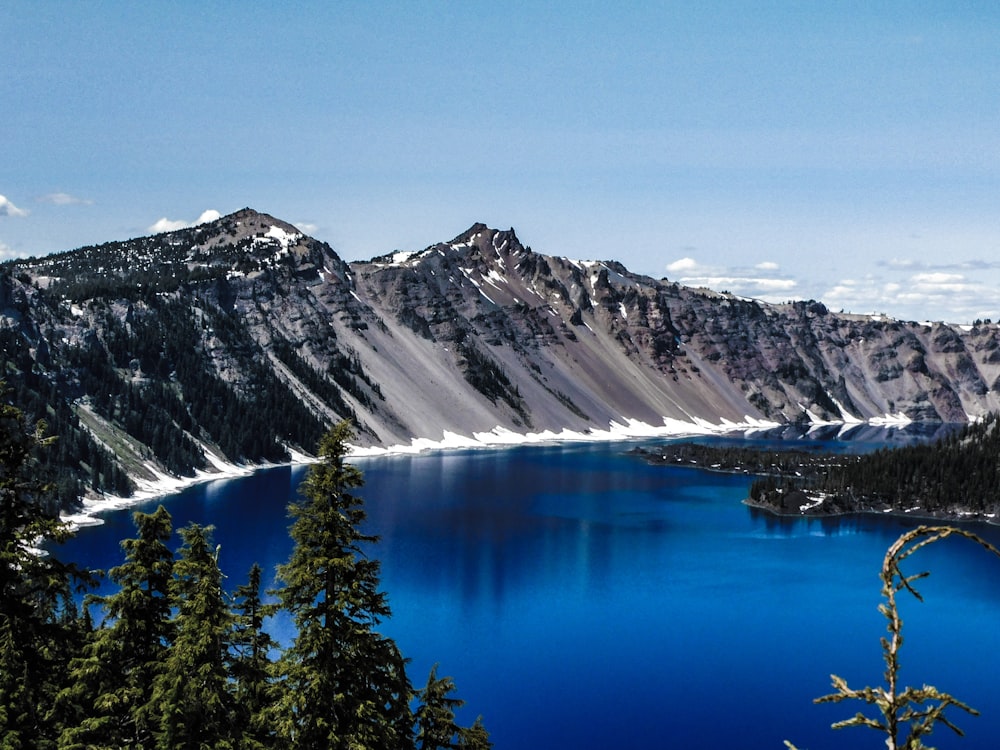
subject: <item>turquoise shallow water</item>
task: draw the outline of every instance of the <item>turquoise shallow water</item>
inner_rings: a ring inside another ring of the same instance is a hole
[[[751,481],[744,477],[649,465],[626,453],[628,444],[596,444],[487,450],[359,460],[371,530],[383,537],[375,552],[383,561],[383,583],[394,612],[383,627],[411,659],[410,679],[421,686],[432,664],[455,678],[469,724],[481,712],[497,748],[781,748],[785,737],[804,749],[885,747],[875,732],[859,729],[830,731],[830,722],[853,715],[856,705],[814,706],[810,699],[827,692],[832,671],[859,687],[882,680],[878,569],[886,547],[913,521],[867,517],[824,520],[778,520],[741,505]],[[905,601],[904,681],[932,683],[981,709],[983,717],[951,716],[968,734],[958,739],[943,727],[929,739],[939,748],[992,749],[1000,745],[1000,692],[995,685],[1000,666],[1000,562],[958,541],[918,554],[914,566],[933,570],[921,587],[927,602]],[[255,560],[269,572],[289,554],[285,505],[293,496],[305,469],[286,467],[188,489],[163,501],[179,527],[191,520],[215,525],[224,570],[235,587]],[[118,540],[133,533],[128,512],[110,513],[104,526],[85,529],[61,554],[102,569],[119,563]],[[997,528],[980,527],[995,542],[1000,542]]]

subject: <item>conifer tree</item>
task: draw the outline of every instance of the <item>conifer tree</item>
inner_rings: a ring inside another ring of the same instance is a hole
[[[261,567],[255,563],[250,569],[247,583],[234,590],[235,618],[232,640],[232,654],[229,668],[235,694],[236,725],[238,732],[237,746],[249,750],[260,750],[276,747],[277,741],[270,721],[275,697],[275,689],[271,681],[272,665],[270,655],[278,646],[263,626],[269,608],[261,600]]]
[[[121,542],[126,558],[124,563],[109,572],[109,578],[120,587],[116,593],[92,599],[103,607],[105,617],[101,627],[95,631],[80,657],[70,663],[69,685],[60,697],[64,706],[76,706],[83,719],[64,728],[58,746],[64,750],[94,747],[152,748],[159,720],[153,701],[153,684],[162,667],[171,640],[170,595],[173,556],[166,544],[171,535],[171,516],[161,505],[153,514],[137,512],[133,516],[138,536]]]
[[[412,717],[409,707],[411,692],[405,673],[404,662],[394,643],[376,632],[375,627],[391,613],[384,594],[379,589],[379,562],[365,555],[364,546],[377,540],[359,530],[366,516],[360,499],[351,493],[363,483],[359,470],[344,461],[352,431],[347,422],[340,422],[323,437],[318,448],[321,461],[311,467],[302,488],[303,500],[289,507],[294,548],[289,561],[278,568],[277,598],[296,626],[296,636],[279,661],[281,695],[276,716],[281,733],[296,748],[308,749],[405,748],[412,745]]]
[[[429,672],[427,684],[418,694],[420,704],[415,713],[417,731],[416,742],[418,750],[449,750],[457,747],[457,737],[461,730],[455,722],[455,710],[465,704],[462,700],[451,696],[455,689],[454,680],[450,677],[437,678],[437,664]]]
[[[471,727],[463,728],[459,737],[458,747],[464,750],[491,750],[493,744],[489,739],[489,734],[483,723],[481,714]]]
[[[158,747],[167,750],[186,748],[232,748],[234,729],[230,720],[236,709],[228,685],[227,661],[232,617],[224,598],[221,572],[210,542],[212,528],[192,524],[179,531],[183,544],[173,568],[174,575],[171,585],[171,600],[176,613],[173,623],[174,639],[166,655],[162,671],[156,677],[153,693],[153,703],[159,719]]]
[[[431,669],[426,686],[417,694],[420,704],[415,712],[416,726],[416,746],[418,750],[456,750],[462,748],[473,750],[489,750],[492,746],[480,715],[472,727],[461,727],[456,722],[455,710],[464,705],[464,701],[451,695],[456,690],[452,677],[437,678],[437,664]]]
[[[53,513],[46,510],[48,488],[34,476],[34,452],[52,442],[43,438],[44,424],[39,424],[35,431],[28,430],[23,412],[12,405],[2,404],[0,408],[0,749],[53,747],[55,739],[52,709],[64,673],[69,641],[75,631],[75,608],[72,602],[72,581],[85,579],[73,566],[64,565],[51,555],[42,555],[34,548],[43,540],[63,541],[69,533],[67,526]]]

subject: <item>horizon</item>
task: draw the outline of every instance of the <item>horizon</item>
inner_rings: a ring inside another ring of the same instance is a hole
[[[0,34],[11,61],[0,88],[6,112],[0,134],[14,162],[0,177],[0,258],[36,256],[178,228],[249,205],[295,225],[351,262],[446,241],[475,222],[516,229],[523,242],[545,255],[619,261],[636,273],[767,301],[818,300],[834,311],[963,324],[1000,316],[1000,222],[994,205],[1000,178],[1000,104],[988,95],[1000,78],[1000,7],[975,3],[958,10],[929,3],[823,7],[782,2],[756,7],[722,1],[695,8],[646,2],[615,10],[591,4],[487,6],[439,4],[341,7],[309,2],[290,11],[225,2],[207,9],[185,1],[166,8],[110,3],[91,8],[15,1],[0,11]]]

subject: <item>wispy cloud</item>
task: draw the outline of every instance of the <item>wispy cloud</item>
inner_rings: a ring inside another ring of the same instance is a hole
[[[894,271],[916,271],[937,272],[960,271],[991,270],[1000,269],[1000,261],[985,260],[976,258],[946,263],[932,263],[911,259],[894,258],[886,261],[878,261],[876,265]]]
[[[158,233],[174,231],[195,226],[217,220],[222,216],[217,210],[210,209],[202,212],[198,219],[192,222],[181,220],[173,220],[163,217],[158,220],[146,230],[152,233]]]
[[[0,216],[17,217],[23,217],[29,215],[28,211],[17,207],[8,199],[4,196],[0,194]]]
[[[36,202],[50,204],[59,206],[72,205],[93,205],[93,200],[83,198],[64,192],[54,192],[36,198]]]
[[[666,269],[669,274],[681,275],[695,271],[699,267],[696,261],[693,258],[685,257],[667,264]]]
[[[22,257],[22,253],[16,251],[8,245],[1,241],[0,242],[0,261],[4,261],[20,257]]]
[[[799,286],[796,280],[780,272],[780,266],[776,263],[768,261],[758,263],[752,267],[723,267],[703,265],[690,257],[685,257],[667,264],[666,269],[671,278],[687,286],[705,287],[718,291],[727,291],[745,296],[758,297],[771,301],[786,301]]]
[[[822,293],[821,298],[830,307],[858,313],[886,313],[898,318],[917,320],[944,320],[948,322],[970,322],[976,318],[995,317],[1000,309],[1000,289],[986,280],[973,279],[962,273],[939,271],[923,271],[909,274],[897,281],[874,276],[857,279],[843,279]]]

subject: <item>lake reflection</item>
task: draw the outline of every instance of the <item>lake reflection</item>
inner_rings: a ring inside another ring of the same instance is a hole
[[[785,737],[809,749],[884,746],[873,731],[830,732],[829,723],[853,714],[857,706],[813,706],[810,699],[828,691],[831,670],[860,685],[881,680],[878,568],[887,545],[916,521],[868,517],[783,521],[742,505],[750,478],[651,465],[625,453],[627,444],[574,444],[356,460],[365,475],[369,529],[383,537],[376,549],[394,615],[383,627],[412,659],[410,678],[420,686],[433,663],[455,678],[469,724],[481,712],[498,748],[782,747]],[[1000,610],[1000,564],[973,550],[951,545],[915,560],[916,567],[931,565],[935,574],[923,586],[927,604],[903,601],[909,653],[904,678],[931,682],[974,704],[985,714],[979,718],[953,717],[970,735],[962,742],[942,731],[933,737],[938,748],[993,748],[1000,733],[1000,703],[989,677],[1000,664],[995,624]],[[165,501],[178,527],[192,520],[216,525],[222,564],[235,587],[255,560],[271,571],[290,552],[284,509],[304,471],[285,468],[190,489]],[[72,557],[100,568],[118,563],[117,540],[132,532],[124,514],[116,514],[105,527],[85,530],[66,550]],[[783,433],[765,439],[785,442],[794,439]],[[878,444],[866,431],[864,450]]]

